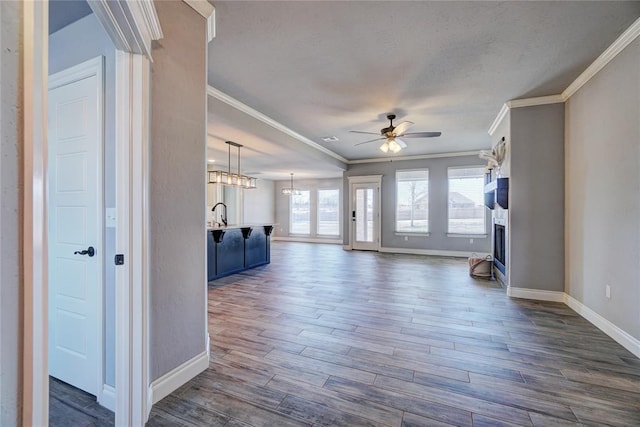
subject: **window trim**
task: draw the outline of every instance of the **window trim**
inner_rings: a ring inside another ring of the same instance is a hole
[[[394,218],[394,234],[402,236],[428,236],[431,234],[430,225],[430,214],[431,206],[430,202],[427,211],[427,230],[415,231],[415,232],[403,230],[398,230],[398,182],[398,172],[408,172],[427,171],[427,194],[429,199],[431,195],[431,177],[429,167],[425,168],[396,169],[394,174],[395,184]]]
[[[446,217],[447,219],[446,236],[455,238],[459,237],[464,238],[484,238],[488,237],[487,224],[487,214],[486,209],[483,209],[483,232],[479,233],[459,233],[451,232],[449,228],[449,223],[450,219],[449,214],[449,203],[450,183],[449,170],[454,169],[466,169],[477,168],[482,169],[486,168],[486,165],[462,165],[458,166],[447,166],[447,190]]]

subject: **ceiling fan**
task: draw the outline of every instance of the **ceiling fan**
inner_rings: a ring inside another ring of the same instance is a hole
[[[389,126],[380,130],[380,137],[355,144],[355,146],[370,143],[375,141],[384,140],[379,149],[384,152],[392,151],[393,153],[397,153],[403,148],[407,147],[406,143],[398,137],[407,138],[428,138],[441,136],[441,132],[418,132],[406,133],[409,127],[413,125],[414,123],[407,121],[402,122],[396,126],[393,125],[393,121],[397,116],[394,114],[388,114],[387,118],[390,122]],[[356,133],[378,135],[377,133],[360,131],[351,131],[352,133]]]

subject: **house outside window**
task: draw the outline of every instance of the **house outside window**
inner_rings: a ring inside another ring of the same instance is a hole
[[[290,196],[290,233],[295,234],[310,235],[310,226],[311,220],[310,215],[311,211],[310,206],[310,190],[304,190]]]
[[[429,229],[429,172],[427,168],[422,170],[400,170],[396,171],[396,224],[395,231],[401,233],[428,233]]]
[[[324,236],[340,236],[340,213],[339,209],[340,203],[340,191],[337,189],[329,189],[325,190],[318,190],[318,209],[317,234]]]
[[[453,234],[473,235],[478,234],[486,234],[486,227],[485,216],[486,210],[484,206],[484,167],[457,167],[453,168],[448,168],[448,233]]]

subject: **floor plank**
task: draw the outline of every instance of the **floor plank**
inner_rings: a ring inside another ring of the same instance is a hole
[[[212,358],[209,369],[154,406],[148,425],[217,425],[236,426],[297,425],[402,426],[507,426],[640,425],[640,360],[563,304],[509,298],[496,282],[470,279],[466,260],[447,258],[346,251],[336,245],[272,242],[272,264],[209,283],[209,326]]]

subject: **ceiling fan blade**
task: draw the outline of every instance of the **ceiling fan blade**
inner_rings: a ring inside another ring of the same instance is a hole
[[[441,136],[441,132],[414,132],[412,133],[406,133],[402,135],[402,137],[407,138],[424,138],[437,137]]]
[[[353,146],[358,146],[364,144],[372,142],[387,139],[384,137],[380,137],[382,138],[377,138],[370,140],[358,143]]]
[[[393,131],[393,133],[397,136],[402,136],[410,126],[411,126],[415,123],[408,121],[404,121],[396,126]]]
[[[400,139],[396,137],[395,140],[398,145],[403,149],[407,147],[407,144],[403,141]]]
[[[355,133],[364,134],[379,135],[381,134],[378,131],[377,133],[375,132],[357,131],[352,130],[348,132]]]

